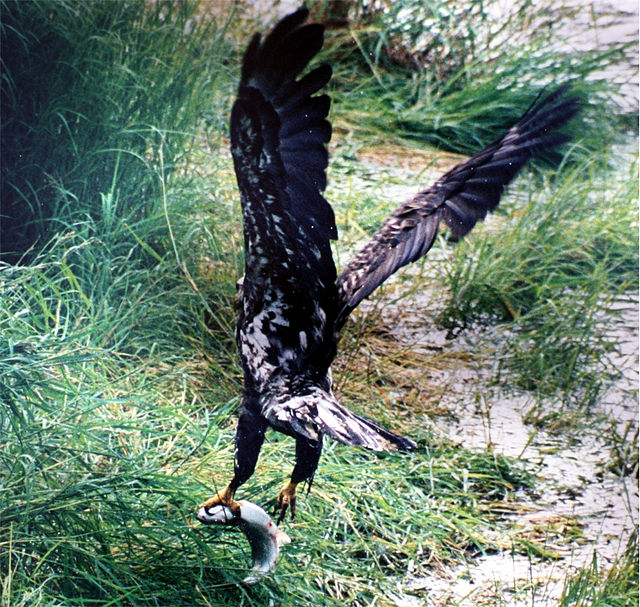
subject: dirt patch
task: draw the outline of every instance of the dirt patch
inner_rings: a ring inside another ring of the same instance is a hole
[[[516,394],[495,384],[497,361],[486,344],[509,338],[499,327],[491,335],[469,332],[452,341],[415,311],[434,309],[434,294],[422,291],[399,298],[407,283],[392,281],[386,292],[381,321],[404,346],[419,352],[440,350],[451,364],[430,370],[430,380],[443,387],[437,409],[431,407],[432,430],[469,450],[487,450],[521,460],[537,477],[536,493],[520,492],[515,497],[512,512],[505,513],[508,530],[487,535],[502,550],[453,568],[441,570],[428,577],[409,577],[404,589],[407,594],[396,599],[399,606],[425,605],[424,600],[410,595],[428,590],[432,605],[557,605],[566,578],[592,561],[595,552],[600,570],[608,570],[624,551],[629,537],[638,524],[637,458],[632,455],[637,448],[638,414],[638,293],[627,294],[617,300],[611,317],[601,319],[619,346],[613,361],[621,373],[592,410],[575,414],[588,417],[581,430],[562,431],[539,429],[527,422],[531,409],[537,405],[528,394]],[[536,557],[522,555],[522,544],[533,546]],[[551,401],[543,404],[551,410],[561,405]],[[364,303],[365,310],[376,303]]]

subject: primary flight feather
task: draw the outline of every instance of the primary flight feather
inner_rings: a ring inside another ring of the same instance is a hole
[[[338,277],[329,241],[338,237],[333,211],[324,196],[331,126],[327,119],[330,101],[326,94],[317,94],[331,78],[331,68],[324,64],[299,77],[323,45],[323,26],[305,23],[309,11],[302,9],[282,19],[264,40],[256,33],[244,54],[238,95],[231,113],[231,148],[242,204],[245,252],[245,273],[239,284],[239,311],[236,335],[244,376],[244,389],[235,440],[234,476],[228,486],[202,505],[199,516],[206,523],[209,511],[222,504],[239,513],[234,492],[253,474],[267,427],[296,438],[296,461],[289,484],[281,491],[276,504],[281,520],[289,507],[294,515],[297,484],[314,478],[325,434],[345,444],[377,450],[412,449],[415,443],[342,406],[332,393],[330,367],[336,353],[338,333],[352,310],[399,268],[425,255],[433,244],[440,224],[444,222],[456,237],[462,237],[498,205],[503,189],[533,155],[556,147],[567,139],[556,131],[577,112],[577,99],[566,96],[566,86],[531,105],[519,122],[483,150],[453,168],[432,185],[398,207]]]

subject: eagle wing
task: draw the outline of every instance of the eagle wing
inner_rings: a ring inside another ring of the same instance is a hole
[[[440,223],[444,222],[456,237],[464,236],[481,220],[498,206],[503,190],[532,156],[552,149],[569,139],[557,130],[578,112],[578,101],[575,97],[565,98],[568,87],[563,86],[541,100],[536,101],[513,127],[481,151],[447,172],[428,189],[419,193],[398,207],[385,221],[371,239],[347,266],[338,279],[339,303],[338,328],[343,324],[351,311],[399,268],[418,259],[427,253],[435,240]]]
[[[317,24],[303,25],[309,11],[301,9],[282,20],[264,40],[256,33],[245,52],[238,95],[231,112],[231,149],[242,202],[245,246],[245,274],[238,330],[242,358],[251,366],[250,374],[257,383],[265,365],[291,375],[314,366],[314,357],[326,358],[326,336],[332,332],[337,302],[336,271],[329,242],[338,236],[333,211],[322,195],[326,185],[327,145],[332,129],[326,118],[330,103],[328,95],[313,95],[327,83],[331,75],[330,66],[323,65],[298,78],[323,44],[323,27]]]

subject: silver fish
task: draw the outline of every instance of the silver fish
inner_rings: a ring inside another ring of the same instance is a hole
[[[236,518],[229,507],[222,505],[212,508],[207,512],[203,507],[198,511],[197,517],[200,522],[208,524],[236,525],[240,527],[251,546],[252,565],[252,573],[242,581],[246,584],[254,584],[275,568],[281,546],[292,541],[284,531],[280,530],[265,511],[254,503],[244,500],[238,502],[240,509],[240,516]]]

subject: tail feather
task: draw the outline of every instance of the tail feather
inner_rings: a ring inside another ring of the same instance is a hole
[[[375,451],[409,450],[416,447],[415,443],[407,438],[388,430],[375,421],[354,413],[333,399],[327,399],[318,407],[317,424],[323,433],[340,442],[347,445],[362,447]]]
[[[415,448],[416,444],[410,439],[388,430],[375,421],[354,413],[337,401],[333,395],[318,388],[314,388],[305,394],[286,398],[277,398],[270,401],[263,409],[263,414],[273,427],[290,434],[301,435],[311,440],[317,440],[322,433],[346,445],[361,447],[375,451],[409,450]]]
[[[367,432],[373,432],[380,438],[391,444],[391,447],[384,450],[410,450],[415,449],[417,445],[413,440],[393,432],[385,428],[374,420],[361,416],[349,411],[361,424],[361,427],[365,427]]]

